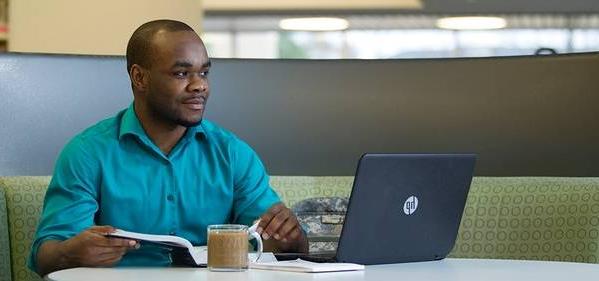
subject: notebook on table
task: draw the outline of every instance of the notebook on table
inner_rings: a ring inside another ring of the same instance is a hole
[[[445,258],[454,245],[471,182],[476,158],[475,154],[364,154],[359,161],[344,223],[336,252],[320,254],[307,254],[287,253],[275,254],[278,260],[292,260],[297,258],[318,262],[342,262],[368,265],[437,260]]]

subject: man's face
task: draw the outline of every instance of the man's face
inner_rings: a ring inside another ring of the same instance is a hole
[[[147,88],[144,101],[153,119],[163,122],[188,127],[196,125],[201,121],[209,94],[208,71],[210,67],[210,62],[206,50],[202,41],[194,32],[186,31],[169,32],[159,31],[153,38],[151,50],[151,66],[146,70],[149,74]]]

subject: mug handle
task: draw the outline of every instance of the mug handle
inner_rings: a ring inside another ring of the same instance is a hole
[[[255,231],[249,231],[248,234],[252,237],[247,237],[251,240],[252,238],[257,240],[258,247],[257,252],[258,254],[255,260],[251,262],[257,262],[260,258],[263,251],[263,243],[261,238],[259,234],[254,230]]]

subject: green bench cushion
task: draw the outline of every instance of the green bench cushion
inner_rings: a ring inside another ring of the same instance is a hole
[[[334,196],[339,197],[349,197],[353,181],[353,177],[346,176],[342,177],[335,177],[321,176],[317,177],[313,176],[272,176],[270,180],[271,185],[281,198],[282,201],[289,207],[306,198],[323,197],[330,197]]]
[[[547,260],[597,263],[599,256],[599,178],[529,177],[478,177],[473,180],[456,243],[450,257]]]
[[[449,257],[472,258],[524,259],[539,260],[570,261],[593,263],[599,263],[599,178],[533,177],[474,177],[454,249]],[[329,196],[349,196],[354,177],[282,177],[272,177],[271,183],[282,199],[290,206],[305,198]]]
[[[8,237],[8,232],[7,211],[4,192],[2,188],[0,188],[0,281],[11,281],[10,247]]]
[[[570,261],[599,263],[599,178],[503,177],[476,177],[473,181],[455,246],[449,256],[464,258],[497,258]],[[38,276],[26,269],[26,262],[42,206],[44,196],[50,177],[0,177],[0,190],[5,193],[9,231],[13,281],[32,280],[41,280]],[[272,176],[271,184],[286,205],[291,206],[305,198],[334,196],[348,197],[354,177]],[[0,228],[2,223],[2,200],[0,200]],[[0,241],[0,246],[6,249],[1,243],[7,243],[5,239]],[[9,260],[1,258],[5,264]]]
[[[12,269],[12,281],[18,281],[41,280],[39,276],[27,268],[27,261],[37,225],[41,212],[44,197],[50,178],[51,177],[36,177],[21,176],[17,177],[0,177],[0,187],[5,192],[8,215],[9,234],[10,242]]]

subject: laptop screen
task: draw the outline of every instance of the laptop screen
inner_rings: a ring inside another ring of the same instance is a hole
[[[337,251],[336,261],[366,264],[379,264],[433,260],[445,258],[454,245],[472,178],[476,156],[472,154],[365,154],[359,161],[350,198],[347,212]]]

